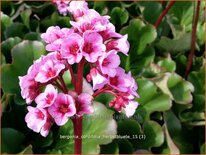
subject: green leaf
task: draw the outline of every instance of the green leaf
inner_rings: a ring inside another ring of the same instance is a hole
[[[1,32],[4,32],[6,28],[7,27],[13,23],[12,19],[8,16],[2,12],[1,13]]]
[[[13,38],[9,38],[1,43],[1,50],[4,55],[6,59],[7,64],[8,63],[11,63],[12,59],[11,52],[12,48],[17,44],[21,42],[21,39],[19,37],[15,37]]]
[[[130,68],[133,74],[136,75],[142,75],[142,74],[146,76],[148,76],[144,74],[147,74],[146,68],[149,67],[150,64],[154,61],[155,55],[155,51],[153,47],[146,47],[142,55],[136,56],[137,57],[132,57],[130,58],[134,61],[130,61]],[[120,59],[123,60],[123,59],[124,58]]]
[[[118,135],[126,136],[130,136],[132,139],[133,135],[137,134],[141,134],[142,133],[140,124],[136,121],[131,119],[127,120],[125,120],[118,122]]]
[[[179,3],[175,3],[169,11],[170,17],[168,21],[172,31],[174,38],[178,39],[179,38],[186,33],[191,32],[192,30],[193,17],[194,11],[194,6],[196,9],[195,3],[193,2],[183,3],[185,2],[177,2]],[[200,7],[199,15],[200,13],[200,18],[198,23],[197,34],[198,41],[200,44],[204,44],[203,43],[204,38],[202,38],[203,36],[203,28],[204,22],[205,21],[201,20],[201,16],[204,16],[204,9],[205,3],[203,0]]]
[[[193,95],[193,105],[192,110],[195,111],[204,112],[205,111],[204,106],[205,108],[205,95],[203,94],[201,95]]]
[[[140,2],[140,5],[144,7],[142,14],[145,20],[151,23],[151,24],[155,24],[156,21],[162,12],[162,7],[161,3],[157,2],[152,2],[152,1],[150,2]]]
[[[165,119],[165,122],[167,126],[167,128],[171,137],[173,138],[179,136],[180,131],[182,130],[182,126],[180,121],[177,117],[172,110],[168,110],[170,111],[165,112],[165,117],[164,115]]]
[[[122,154],[132,154],[134,151],[134,149],[131,143],[126,139],[118,139],[117,141],[119,148],[119,153]]]
[[[118,121],[118,135],[120,135],[126,138],[116,138],[114,141],[118,144],[119,148],[119,153],[122,154],[130,154],[134,152],[133,142],[134,143],[136,142],[134,138],[133,137],[134,135],[139,136],[137,135],[141,134],[141,128],[140,124],[136,121],[131,119],[126,120]]]
[[[27,27],[24,25],[25,24],[15,22],[15,23],[10,24],[12,25],[7,26],[4,33],[5,33],[5,37],[7,38],[14,37],[18,37],[23,38],[24,36],[28,31]]]
[[[1,65],[4,64],[6,64],[6,60],[5,56],[1,53]]]
[[[168,131],[166,124],[165,125],[164,123],[163,128],[165,135],[166,140],[170,155],[171,154],[180,154],[180,152],[178,148],[173,141]]]
[[[42,41],[42,40],[39,33],[33,32],[32,32],[25,34],[24,39],[25,40],[30,40],[33,41],[31,40],[36,41]]]
[[[49,135],[46,137],[42,137],[40,134],[36,135],[35,136],[33,141],[35,143],[33,144],[34,148],[42,148],[50,146],[53,142],[53,132],[49,132]]]
[[[143,129],[139,124],[139,123],[134,120],[126,120],[118,123],[118,134],[122,135],[123,136],[129,136],[129,139],[125,139],[130,141],[135,149],[149,149],[152,147],[157,147],[161,145],[164,141],[164,136],[163,131],[160,125],[157,123],[153,121],[146,121],[143,125]],[[125,151],[124,153],[126,153]]]
[[[198,132],[196,131],[195,131],[191,128],[189,128],[181,123],[179,119],[174,113],[175,112],[177,112],[176,108],[180,109],[181,108],[186,107],[186,105],[179,105],[179,103],[177,108],[175,104],[175,109],[174,107],[173,111],[171,110],[165,113],[165,121],[170,135],[175,144],[179,149],[181,154],[187,153],[188,152],[192,152],[194,148],[193,149],[194,144],[196,144],[197,143],[196,138],[199,135],[195,134]]]
[[[177,103],[182,104],[186,104],[191,102],[193,98],[191,93],[195,90],[194,89],[193,85],[189,82],[183,79],[182,77],[175,73],[168,73],[170,72],[160,75],[159,77],[153,78],[153,80],[159,88],[173,100]]]
[[[119,27],[120,26],[125,25],[123,24],[127,23],[129,16],[129,15],[126,9],[118,7],[116,7],[112,9],[111,14],[111,20],[113,24]]]
[[[148,149],[152,147],[157,147],[163,144],[164,140],[164,135],[163,130],[159,124],[154,121],[148,121],[143,124],[143,134],[145,134],[145,140],[141,139],[143,140],[138,140],[135,144],[138,149]]]
[[[203,143],[200,148],[200,152],[201,154],[205,154],[205,143]]]
[[[32,13],[31,9],[26,9],[25,11],[21,12],[21,14],[20,15],[23,22],[27,27],[29,30],[30,28],[30,17]]]
[[[23,147],[23,143],[25,139],[25,136],[20,132],[14,129],[10,128],[2,128],[1,132],[2,136],[2,140],[1,149],[2,147],[1,153],[6,153],[13,154],[20,153],[18,152],[22,151]]]
[[[19,154],[33,154],[32,145],[29,145],[29,146],[25,148],[22,152],[18,153]]]
[[[130,42],[132,44],[130,49],[136,53],[138,55],[142,54],[147,45],[152,43],[156,38],[157,34],[155,29],[153,25],[148,24],[146,25],[139,19],[133,19],[129,21],[129,26],[124,27],[121,31],[122,34],[128,34],[128,39]]]
[[[69,24],[70,18],[67,16],[65,16],[63,17],[56,12],[54,12],[51,17],[51,19],[49,19],[50,21],[53,25],[58,25],[62,27],[70,27],[70,22]]]
[[[186,104],[191,102],[193,98],[191,93],[194,91],[194,87],[193,86],[190,82],[186,81],[180,76],[176,74],[171,74],[171,75],[168,80],[168,87],[172,94],[176,103],[182,104]]]
[[[132,144],[135,149],[149,149],[152,147],[157,147],[161,145],[164,141],[164,136],[163,131],[160,125],[157,123],[153,121],[147,121],[143,124],[143,128],[142,129],[139,123],[134,120],[126,120],[128,121],[123,121],[118,124],[118,134],[119,134],[123,136],[129,136],[130,138],[125,140],[129,140]],[[124,153],[126,153],[125,151]]]
[[[171,102],[170,97],[167,95],[160,92],[157,88],[153,82],[145,79],[139,79],[138,81],[137,79],[138,87],[138,93],[140,97],[140,98],[136,100],[140,103],[140,105],[136,112],[137,114],[140,110],[141,113],[142,109],[144,112],[144,116],[142,117],[146,120],[150,120],[149,119],[150,114],[156,111],[160,112],[163,111],[170,109],[172,105]]]
[[[93,105],[95,110],[94,114],[89,115],[85,115],[83,121],[83,144],[82,148],[83,154],[98,154],[100,151],[100,146],[98,145],[105,144],[111,143],[116,134],[116,130],[117,126],[115,121],[112,116],[114,112],[106,108],[103,104],[96,102],[95,101]],[[73,129],[71,121],[68,122],[68,123],[60,128],[57,138],[57,141],[53,148],[53,149],[61,151],[64,154],[72,154],[73,152],[73,144],[74,146],[73,138],[69,139],[65,138],[62,139],[60,138],[64,136],[70,138],[67,136],[72,136],[73,134]]]
[[[195,71],[191,72],[188,76],[188,81],[189,81],[193,84],[194,88],[194,93],[197,94],[204,94],[205,92],[205,87],[203,87],[205,84],[205,70],[204,68],[199,71]]]
[[[190,25],[192,24],[192,20],[193,16],[192,17],[193,11],[193,7],[194,3],[192,2],[186,2],[188,3],[181,2],[177,2],[179,3],[175,3],[171,9],[170,8],[169,13],[173,15],[174,19],[175,17],[178,22],[178,24],[183,25]]]
[[[44,45],[40,42],[36,41],[23,41],[15,46],[12,50],[13,59],[13,63],[10,65],[4,65],[1,67],[2,73],[1,77],[2,81],[2,88],[5,94],[6,93],[17,94],[16,98],[19,103],[17,104],[21,104],[20,89],[19,85],[19,81],[18,76],[22,76],[26,74],[28,69],[33,62],[33,60],[37,59],[38,58],[45,53]]]
[[[101,153],[99,154],[119,154],[119,149],[118,145],[116,141],[113,141],[113,142],[106,145],[101,145]]]
[[[163,36],[160,39],[158,43],[156,43],[156,47],[158,48],[158,51],[169,53],[174,54],[172,55],[177,55],[179,53],[183,53],[187,51],[191,48],[191,34],[189,33],[182,35],[182,37],[178,39],[171,39],[167,37]]]
[[[158,61],[157,65],[158,63],[159,66],[164,68],[166,70],[164,71],[173,72],[176,70],[176,64],[173,60],[169,59],[165,59]]]
[[[99,13],[103,15],[104,14],[106,14],[107,10],[106,6],[106,2],[104,1],[94,1],[93,9],[94,9],[99,12]]]

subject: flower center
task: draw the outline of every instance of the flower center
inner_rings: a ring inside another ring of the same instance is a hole
[[[79,49],[79,48],[78,44],[74,43],[76,44],[71,45],[69,49],[71,54],[76,55]]]
[[[56,72],[51,68],[49,68],[47,73],[47,77],[54,77],[56,74]]]
[[[109,59],[104,59],[102,65],[105,66],[109,65],[111,63],[107,60]]]
[[[54,96],[52,95],[54,94],[47,94],[46,97],[46,102],[47,104],[51,104],[51,100],[52,101]]]
[[[37,118],[43,120],[45,116],[44,115],[41,111],[40,111],[36,112],[36,114]]]
[[[110,84],[116,86],[118,85],[118,77],[116,76],[112,78],[110,78]]]
[[[63,104],[59,107],[59,111],[62,113],[67,113],[69,111],[68,106],[69,105]]]
[[[109,41],[106,45],[107,51],[114,50],[112,49],[117,50],[118,50],[117,45],[118,47],[118,43],[114,40]]]
[[[83,52],[84,51],[89,54],[93,51],[93,48],[92,43],[85,43],[83,48]]]

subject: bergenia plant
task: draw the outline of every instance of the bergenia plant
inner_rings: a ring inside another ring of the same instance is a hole
[[[139,104],[134,99],[138,97],[137,90],[137,85],[130,72],[126,73],[124,69],[119,66],[121,62],[118,53],[120,52],[128,56],[129,44],[127,40],[127,35],[122,35],[116,32],[113,24],[109,20],[110,16],[102,16],[94,10],[88,8],[88,4],[84,1],[58,1],[54,1],[57,5],[58,9],[61,14],[65,15],[69,12],[75,21],[70,21],[72,28],[61,28],[57,26],[52,26],[48,28],[46,32],[41,35],[41,37],[46,43],[46,50],[50,52],[45,56],[41,56],[38,60],[34,61],[32,65],[25,76],[19,77],[22,97],[25,99],[28,105],[28,112],[25,118],[26,123],[29,128],[45,137],[47,136],[52,125],[54,124],[61,126],[65,125],[70,118],[73,122],[75,138],[77,135],[79,138],[74,139],[74,154],[81,154],[82,141],[81,137],[82,133],[82,120],[84,114],[92,114],[94,110],[92,103],[95,97],[102,93],[108,93],[113,94],[114,98],[108,105],[119,112],[125,113],[127,117],[132,116]],[[85,78],[92,86],[94,92],[93,94],[83,91],[83,78]],[[68,72],[70,72],[73,89],[69,89],[64,80],[63,75]],[[87,74],[84,70],[85,65],[90,65],[90,70]],[[74,71],[74,65],[77,66],[77,72]],[[31,105],[34,101],[36,103]]]

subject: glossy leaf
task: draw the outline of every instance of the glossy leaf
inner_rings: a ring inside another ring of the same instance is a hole
[[[119,8],[120,7],[116,7],[112,9],[111,14],[111,19],[113,23],[114,24],[118,26],[118,27],[123,25],[124,24],[128,21],[129,15],[127,11],[127,10]]]
[[[19,101],[21,101],[20,89],[19,85],[19,81],[18,76],[22,76],[25,75],[29,67],[33,62],[33,60],[37,59],[38,58],[43,54],[46,52],[42,43],[37,41],[23,41],[15,46],[12,50],[13,59],[13,63],[10,65],[5,65],[1,67],[2,71],[1,80],[2,78],[2,86],[4,93],[8,93],[15,94],[19,103],[19,104],[23,104]],[[10,81],[9,83],[6,81]]]
[[[129,26],[123,28],[121,31],[122,34],[128,34],[128,37],[129,41],[136,44],[133,44],[134,47],[130,49],[133,51],[138,55],[142,54],[147,45],[153,42],[155,39],[157,35],[154,26],[153,26],[149,24],[145,25],[144,22],[139,19],[132,19],[134,20],[130,20]]]
[[[4,128],[1,130],[2,138],[2,148],[1,153],[7,153],[12,154],[19,153],[23,148],[23,143],[25,139],[25,135],[18,131],[11,128]]]

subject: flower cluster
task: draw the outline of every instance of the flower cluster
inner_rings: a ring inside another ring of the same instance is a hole
[[[75,91],[68,91],[65,83],[62,76],[67,70],[67,65],[69,65],[66,60],[62,59],[56,51],[45,56],[40,57],[38,60],[34,61],[33,65],[28,69],[27,75],[19,77],[20,81],[21,93],[22,97],[25,99],[27,104],[31,104],[34,100],[37,107],[28,106],[28,113],[25,118],[25,122],[26,121],[29,128],[36,132],[40,132],[43,136],[47,136],[50,128],[54,122],[59,126],[63,125],[67,122],[69,118],[75,115],[80,116],[84,114],[88,114],[93,113],[92,101],[93,97],[87,93],[82,93],[78,95]],[[63,91],[58,94],[58,89]],[[76,105],[78,102],[78,112],[76,106]]]
[[[45,49],[51,53],[36,60],[30,68],[25,76],[19,77],[22,97],[26,100],[27,104],[31,104],[34,100],[37,107],[28,106],[28,113],[25,118],[26,121],[29,128],[36,132],[40,132],[43,136],[47,136],[50,128],[54,122],[59,126],[64,125],[72,116],[81,116],[84,114],[91,114],[94,110],[92,106],[92,99],[101,93],[109,93],[113,94],[115,98],[108,105],[119,112],[124,112],[129,117],[133,115],[138,105],[138,103],[133,98],[138,97],[137,90],[137,85],[130,72],[126,74],[123,68],[119,67],[120,63],[120,58],[118,54],[120,52],[127,55],[129,48],[129,44],[127,40],[127,35],[122,35],[116,32],[113,24],[109,20],[110,16],[102,16],[93,9],[89,9],[85,1],[54,1],[58,6],[60,13],[66,14],[68,10],[76,21],[70,21],[72,28],[61,28],[57,26],[52,26],[48,28],[46,32],[41,35],[42,38],[47,44]],[[90,67],[90,71],[87,75],[86,78],[88,82],[92,82],[94,93],[90,94],[85,92],[78,94],[76,90],[78,86],[77,83],[78,77],[75,76],[73,72],[72,65],[76,63],[84,63],[82,62],[89,63]],[[72,77],[73,84],[76,89],[72,90],[68,90],[63,78],[63,74],[68,71],[69,71]]]

